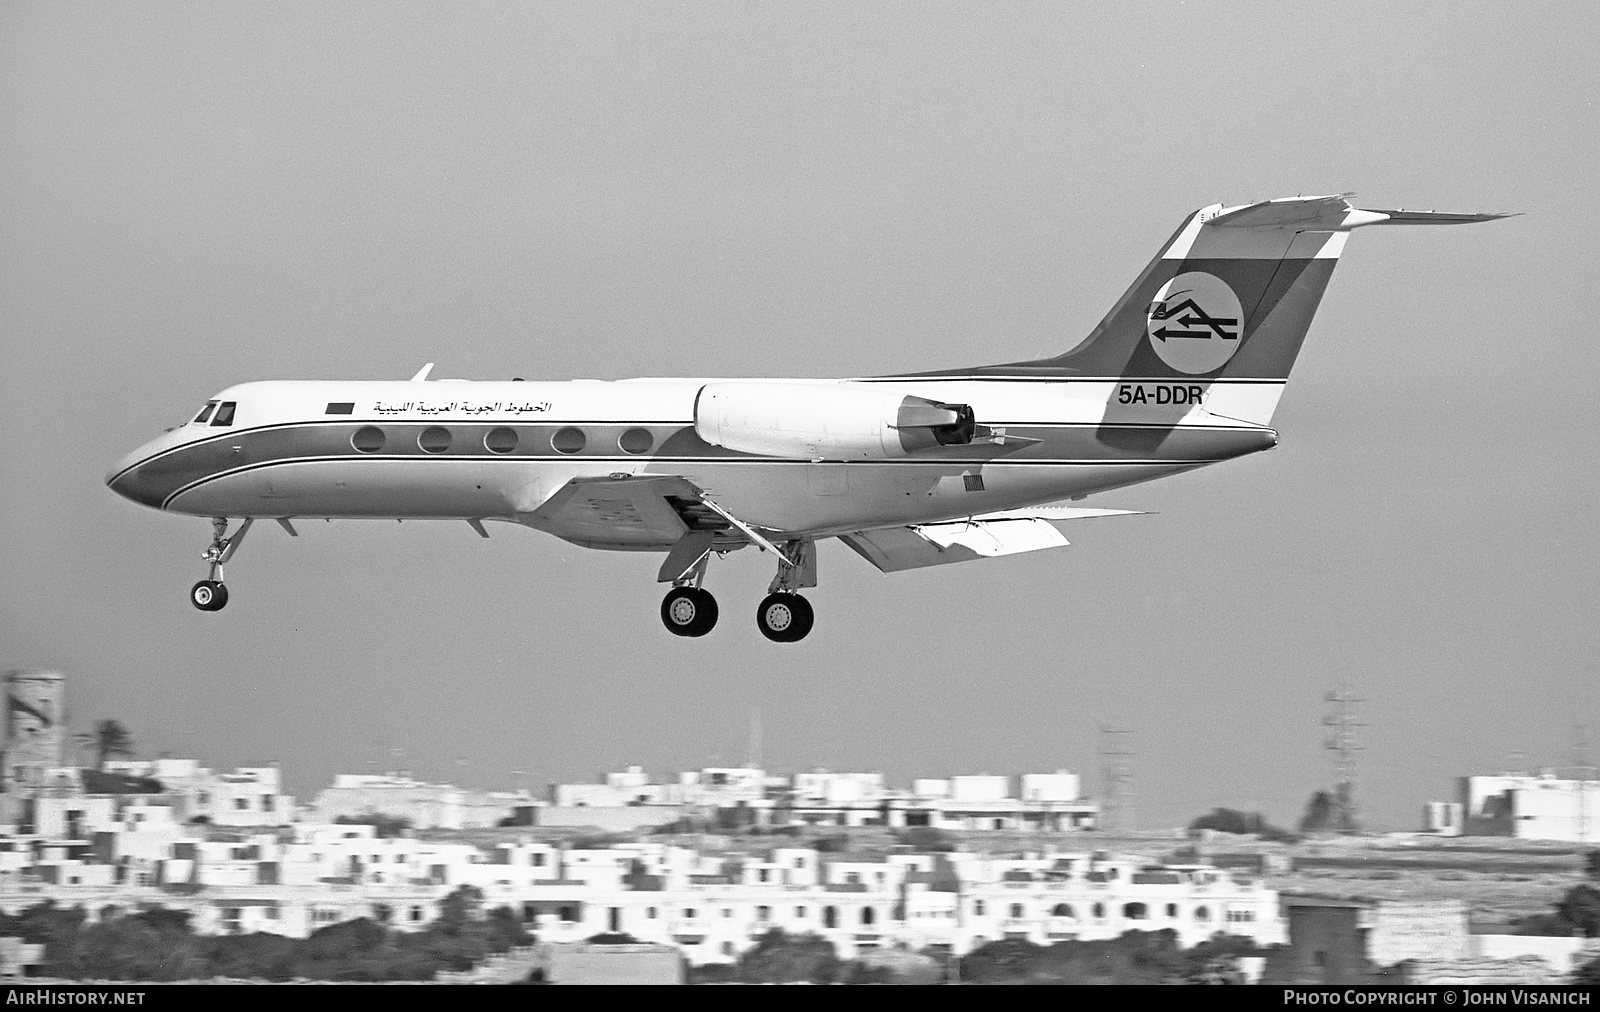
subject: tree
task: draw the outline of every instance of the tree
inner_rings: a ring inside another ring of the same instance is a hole
[[[1033,978],[1033,971],[1045,949],[1025,939],[1005,939],[980,946],[961,959],[959,967],[960,979],[967,983],[995,983],[1028,982]]]
[[[90,738],[96,757],[95,770],[103,770],[108,759],[114,756],[130,756],[134,755],[133,740],[126,728],[114,719],[107,719],[96,724]]]
[[[1566,937],[1578,933],[1588,937],[1600,937],[1600,890],[1587,884],[1580,884],[1567,891],[1551,912],[1522,917],[1517,923],[1519,934]]]
[[[1193,820],[1189,827],[1190,831],[1209,830],[1231,834],[1243,835],[1260,833],[1265,823],[1259,813],[1249,813],[1222,807],[1218,807],[1208,814]]]
[[[459,934],[468,924],[481,919],[484,892],[476,886],[462,885],[454,890],[439,902],[440,912],[436,924],[440,931],[449,935]]]
[[[1309,801],[1305,813],[1298,828],[1304,833],[1324,832],[1330,829],[1333,818],[1333,798],[1327,791],[1316,791]]]
[[[832,943],[819,936],[809,934],[790,936],[778,928],[760,937],[755,947],[743,953],[738,963],[737,978],[746,983],[779,983],[804,981],[819,984],[830,984],[839,977],[842,966]]]
[[[917,826],[904,829],[895,834],[899,842],[915,851],[924,853],[945,852],[952,852],[957,849],[955,844],[945,832],[939,828],[926,826]]]
[[[1186,953],[1179,950],[1176,932],[1166,929],[1154,932],[1129,931],[1114,939],[1087,941],[1068,940],[1044,948],[1021,939],[1007,939],[986,944],[959,960],[961,980],[974,983],[1095,984],[1169,984],[1232,978],[1230,961],[1235,961],[1240,942],[1226,941]]]
[[[83,789],[86,794],[159,794],[164,792],[164,787],[160,781],[152,778],[135,776],[92,769],[84,769],[79,772]]]
[[[413,827],[413,820],[406,816],[396,816],[378,812],[370,812],[357,815],[340,815],[335,818],[335,824],[362,825],[373,825],[376,837],[385,838],[405,836]]]
[[[1267,822],[1259,812],[1247,812],[1220,807],[1193,821],[1189,827],[1191,833],[1200,830],[1207,830],[1242,835],[1257,835],[1269,841],[1280,842],[1292,842],[1296,837],[1292,834]]]
[[[1600,957],[1585,963],[1576,970],[1570,983],[1579,986],[1594,986],[1600,983]]]
[[[205,939],[206,955],[210,975],[241,979],[262,979],[278,982],[288,981],[296,976],[296,955],[302,943],[294,939],[266,933],[226,935]]]
[[[1586,884],[1581,884],[1569,890],[1557,904],[1557,912],[1561,918],[1587,937],[1600,936],[1600,891]]]

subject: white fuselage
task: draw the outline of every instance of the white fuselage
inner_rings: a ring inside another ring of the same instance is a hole
[[[1283,383],[1105,379],[940,378],[745,381],[854,387],[970,406],[991,438],[893,459],[837,460],[742,453],[706,442],[696,431],[696,397],[709,381],[696,379],[543,382],[457,381],[269,381],[236,385],[216,395],[213,402],[235,405],[226,423],[191,421],[142,446],[112,469],[107,482],[120,494],[155,508],[194,516],[244,518],[449,518],[522,522],[594,547],[661,551],[671,545],[628,536],[626,517],[619,517],[616,538],[576,537],[531,515],[572,479],[680,475],[748,524],[788,536],[820,537],[875,528],[937,521],[1085,496],[1268,448],[1276,442],[1272,429],[1247,419],[1268,419]]]

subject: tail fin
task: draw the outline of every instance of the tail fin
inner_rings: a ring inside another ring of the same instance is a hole
[[[1351,229],[1373,224],[1450,224],[1494,220],[1508,215],[1364,210],[1353,207],[1342,195],[1284,198],[1226,208],[1218,203],[1194,212],[1088,337],[1071,351],[1049,359],[959,371],[966,375],[1142,379],[1155,381],[1190,380],[1202,384],[1230,380],[1268,384],[1275,393],[1267,397],[1231,398],[1248,421],[1266,424],[1295,359]]]

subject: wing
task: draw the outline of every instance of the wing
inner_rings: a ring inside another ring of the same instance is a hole
[[[733,540],[745,543],[729,523],[705,506],[701,490],[680,476],[573,478],[530,513],[518,514],[519,521],[586,547],[649,551],[670,549],[690,533],[710,534],[713,540],[731,531]]]
[[[1045,506],[979,515],[958,521],[876,529],[843,536],[839,539],[882,571],[891,572],[1013,554],[1069,545],[1057,526],[1068,521],[1118,515],[1137,515],[1138,511]]]

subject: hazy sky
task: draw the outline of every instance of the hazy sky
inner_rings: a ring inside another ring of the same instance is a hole
[[[1379,825],[1408,829],[1458,774],[1497,771],[1520,748],[1531,765],[1570,764],[1576,722],[1600,743],[1595,326],[1600,15],[1593,4],[500,4],[10,4],[0,6],[0,562],[0,665],[65,669],[74,723],[117,717],[146,754],[194,755],[217,767],[281,760],[292,789],[307,799],[333,775],[402,764],[422,777],[510,788],[639,762],[657,774],[744,759],[749,711],[762,710],[768,768],[881,770],[890,776],[1075,769],[1097,784],[1097,721],[1128,725],[1140,822],[1173,825],[1218,804],[1256,809],[1289,824],[1328,775],[1322,693],[1346,677],[1363,697],[1363,790]],[[821,548],[816,631],[799,646],[768,644],[752,618],[772,563],[751,551],[712,565],[723,623],[705,640],[676,639],[659,625],[655,556],[585,551],[533,531],[499,527],[483,542],[465,524],[305,523],[296,541],[271,525],[253,532],[228,570],[229,608],[202,615],[187,602],[209,525],[126,503],[102,486],[108,465],[230,383],[272,378],[406,378],[427,360],[456,377],[850,376],[999,362],[1062,351],[1088,332],[1187,213],[1202,204],[1352,190],[1369,206],[1526,211],[1512,220],[1462,228],[1365,230],[1352,237],[1276,418],[1277,450],[1088,501],[1159,514],[1083,523],[1068,549],[885,577],[835,541]]]

